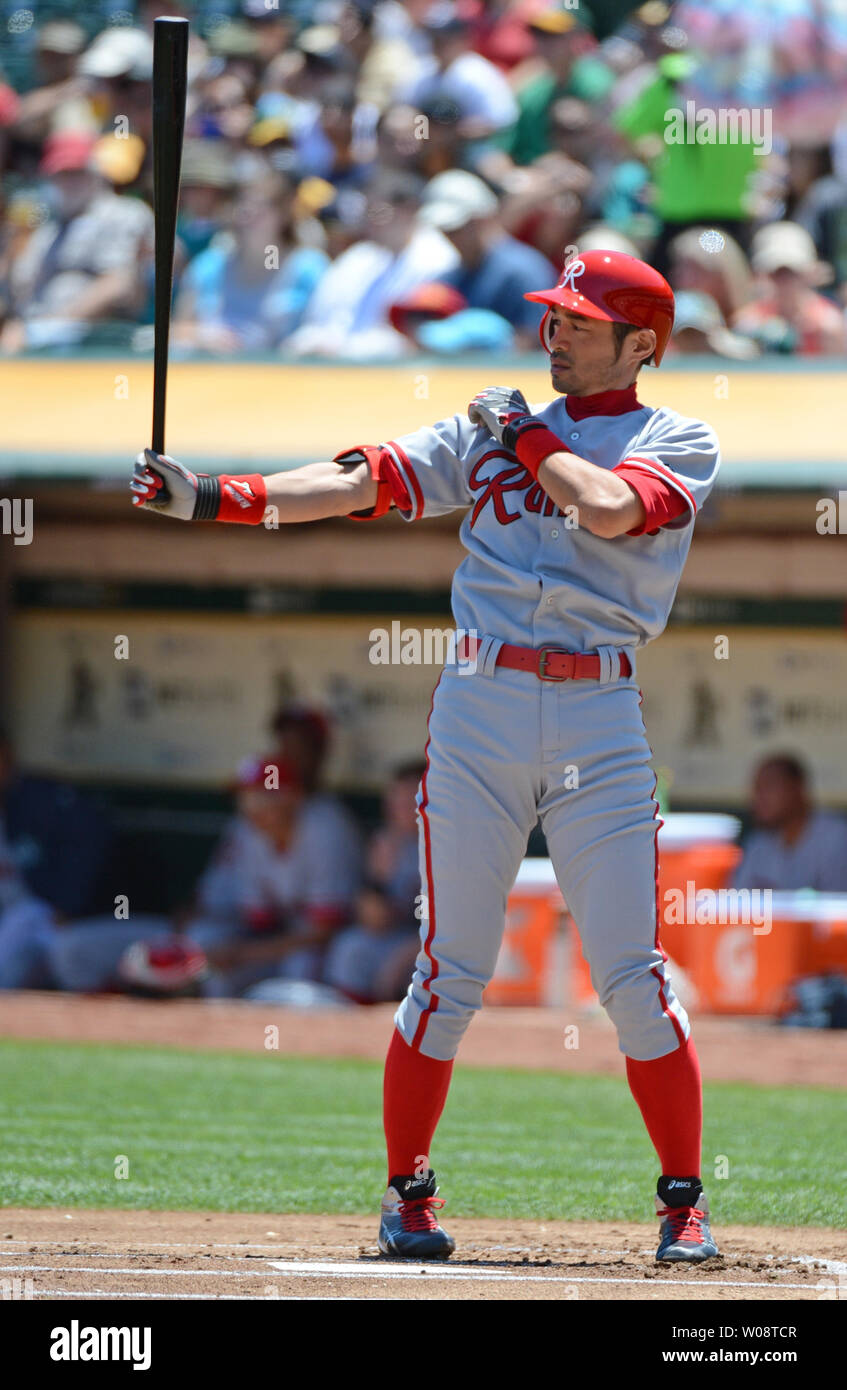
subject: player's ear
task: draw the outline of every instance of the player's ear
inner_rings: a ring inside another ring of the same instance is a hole
[[[640,328],[637,332],[630,335],[629,342],[633,356],[633,365],[642,366],[651,359],[656,350],[657,338],[654,330],[647,328]]]

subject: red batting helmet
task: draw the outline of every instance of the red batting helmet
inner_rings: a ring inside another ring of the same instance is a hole
[[[636,257],[617,251],[597,249],[572,257],[567,263],[557,285],[553,289],[527,293],[523,298],[548,305],[548,310],[540,326],[541,342],[549,352],[549,307],[557,306],[593,319],[624,323],[654,330],[656,337],[656,348],[649,361],[658,368],[671,334],[674,318],[674,296],[670,285],[657,271]]]

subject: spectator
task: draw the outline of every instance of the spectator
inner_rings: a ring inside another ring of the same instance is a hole
[[[247,104],[251,107],[254,102],[263,64],[263,47],[259,27],[244,22],[240,19],[234,19],[228,22],[216,25],[207,35],[206,44],[211,57],[207,70],[208,74],[219,73],[223,77],[237,79],[243,86]]]
[[[739,311],[733,321],[733,326],[760,343],[764,350],[805,356],[844,355],[847,350],[847,331],[842,313],[836,305],[819,293],[817,287],[831,280],[831,268],[819,261],[812,238],[806,230],[794,223],[784,222],[762,228],[754,236],[752,250],[752,268],[761,278],[762,296]]]
[[[718,306],[711,297],[698,291],[682,290],[676,294],[674,324],[669,350],[671,356],[680,353],[688,355],[714,355],[740,360],[751,360],[759,355],[759,349],[753,341],[728,329]]]
[[[523,63],[533,56],[535,46],[526,17],[536,7],[532,0],[481,0],[471,0],[462,8],[470,19],[470,47],[509,76]]]
[[[731,235],[703,226],[695,226],[679,234],[669,243],[669,279],[675,291],[691,291],[706,294],[716,303],[725,321],[730,322],[739,311],[752,298],[753,284],[746,255]]]
[[[292,210],[295,188],[285,175],[272,171],[239,189],[230,217],[230,236],[217,238],[191,262],[183,277],[174,316],[174,342],[215,352],[228,353],[244,349],[265,350],[277,347],[297,328],[310,297],[329,263],[325,253],[317,248],[297,245]]]
[[[421,103],[419,111],[407,104],[393,105],[381,117],[376,134],[380,168],[405,168],[427,178],[454,168],[462,167],[466,162],[466,143],[461,132],[461,110],[455,102],[442,97]]]
[[[825,146],[809,146],[789,145],[785,153],[784,199],[780,214],[780,220],[795,220],[798,207],[815,184],[832,174],[832,164],[829,147]]]
[[[79,342],[90,336],[98,324],[106,320],[132,320],[144,302],[142,250],[152,237],[153,216],[150,207],[138,199],[123,197],[112,191],[93,163],[95,139],[91,135],[72,131],[56,133],[47,141],[40,169],[46,177],[51,216],[34,230],[21,253],[11,265],[9,285],[12,312],[0,335],[0,345],[6,353],[50,344]]]
[[[528,19],[529,12],[536,6],[516,0],[472,0],[464,9],[471,19],[470,36],[472,49],[507,74],[512,73],[519,65],[532,57],[535,47]]]
[[[82,26],[68,19],[48,22],[38,29],[36,40],[36,86],[21,95],[16,112],[15,131],[18,138],[30,144],[41,144],[54,128],[87,125],[96,128],[92,107],[87,98],[85,79],[76,73],[78,58],[85,46],[86,36]]]
[[[833,267],[836,285],[843,295],[847,279],[847,121],[843,121],[834,134],[831,146],[831,172],[819,177],[809,185],[799,202],[794,216],[797,223],[805,228],[812,237],[819,257]]]
[[[513,344],[519,351],[537,347],[541,314],[538,306],[525,300],[524,293],[528,285],[555,283],[559,272],[543,255],[506,233],[500,224],[498,197],[476,175],[461,170],[452,170],[437,176],[423,190],[420,222],[443,232],[457,250],[460,259],[456,267],[439,278],[462,294],[471,310],[484,310],[509,324],[514,332]],[[441,334],[452,321],[448,319],[435,326]],[[433,348],[439,339],[437,334],[425,344]]]
[[[554,148],[550,117],[554,105],[564,97],[576,97],[592,104],[605,100],[614,80],[613,73],[597,58],[590,54],[595,42],[586,26],[581,11],[561,4],[550,4],[529,19],[529,28],[537,49],[541,70],[524,83],[517,92],[518,114],[516,122],[504,144],[516,164],[528,165]]]
[[[502,181],[505,191],[502,208],[502,224],[517,239],[533,247],[555,265],[564,265],[565,248],[576,243],[585,215],[585,203],[593,178],[588,169],[560,154],[542,156],[531,168],[515,170]]]
[[[425,14],[423,26],[432,43],[432,59],[428,70],[411,83],[401,80],[395,95],[419,110],[423,103],[441,99],[454,102],[462,113],[462,133],[465,139],[484,140],[511,127],[518,116],[518,108],[508,83],[496,66],[471,49],[471,23],[450,0],[438,0]]]
[[[302,324],[285,345],[297,355],[337,356],[350,358],[407,353],[409,344],[391,327],[388,317],[390,306],[418,284],[447,273],[458,263],[458,254],[441,232],[421,225],[416,216],[423,182],[409,173],[394,171],[380,174],[369,187],[364,223],[369,235],[352,245],[330,265],[308,304]]]
[[[231,159],[247,134],[254,120],[254,108],[249,98],[249,80],[242,74],[229,70],[219,71],[216,65],[210,68],[212,75],[198,85],[199,100],[186,122],[187,132],[192,138],[223,141]]]
[[[344,49],[352,58],[356,68],[355,87],[357,101],[378,114],[390,109],[398,73],[412,74],[420,64],[420,60],[405,37],[401,33],[386,34],[377,21],[380,8],[376,0],[346,0],[338,16],[339,40]]]
[[[420,878],[415,795],[426,765],[415,761],[396,768],[383,797],[383,821],[370,842],[366,858],[366,882],[358,898],[356,924],[338,934],[328,949],[323,980],[362,1003],[399,999],[408,985],[418,948]]]
[[[292,41],[296,27],[295,20],[292,8],[284,12],[281,6],[268,5],[265,0],[241,0],[245,24],[252,32],[256,41],[256,53],[263,68],[267,67],[277,56],[288,48]]]
[[[234,188],[234,177],[231,160],[221,142],[213,139],[185,139],[181,171],[177,229],[177,233],[184,261],[189,262],[208,247],[215,236],[223,227],[227,210]]]
[[[314,229],[314,234],[310,236],[310,243],[318,245],[325,251],[330,262],[334,262],[346,251],[358,241],[367,203],[366,195],[358,190],[346,189],[336,194],[332,185],[323,180],[314,180],[306,178],[298,187],[297,201]]]
[[[357,103],[355,81],[349,76],[333,77],[324,84],[320,107],[310,122],[302,125],[294,136],[294,147],[300,169],[309,170],[310,176],[328,179],[337,189],[364,187],[372,176],[376,152],[376,107]]]
[[[550,152],[538,158],[532,167],[566,171],[572,177],[572,171],[583,171],[588,175],[584,188],[579,184],[585,217],[609,221],[624,233],[655,235],[656,221],[649,209],[649,175],[643,163],[628,157],[625,144],[619,134],[591,103],[573,96],[562,96],[553,101],[549,111]]]
[[[594,223],[585,228],[579,235],[579,253],[595,249],[612,250],[637,257],[641,254],[635,242],[608,224],[602,223]]]
[[[48,987],[56,983],[53,958],[54,946],[66,923],[104,905],[98,898],[112,839],[108,822],[96,805],[70,787],[47,778],[24,774],[15,768],[9,739],[0,733],[0,988]]]
[[[153,61],[153,43],[149,34],[140,28],[115,26],[103,30],[80,57],[77,72],[84,82],[93,118],[100,130],[110,134],[116,130],[116,121],[125,121],[127,129],[142,139],[146,147],[150,149],[152,134],[152,107],[150,95]]]
[[[238,784],[238,814],[222,840],[197,890],[198,915],[186,924],[185,935],[205,951],[212,973],[205,990],[212,996],[240,994],[247,986],[269,976],[319,980],[331,934],[348,920],[359,882],[358,865],[352,866],[343,848],[319,831],[315,819],[303,816],[304,788],[295,763],[260,759],[241,768]]]
[[[736,887],[781,890],[809,889],[833,893],[847,892],[847,824],[843,817],[815,808],[810,795],[807,771],[801,761],[789,754],[767,756],[756,769],[752,783],[751,808],[754,828],[746,840],[743,857],[733,880]]]
[[[678,233],[695,224],[706,224],[732,234],[742,246],[746,245],[754,182],[762,163],[752,141],[732,143],[700,143],[687,139],[677,142],[665,140],[670,110],[685,110],[685,80],[696,71],[697,61],[693,55],[673,52],[658,59],[655,76],[631,101],[616,110],[612,123],[634,146],[636,153],[643,148],[655,182],[655,210],[661,224],[659,234],[650,254],[650,263],[666,274],[668,245]]]

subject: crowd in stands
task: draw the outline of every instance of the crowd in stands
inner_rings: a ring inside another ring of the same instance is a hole
[[[847,353],[847,105],[832,63],[803,74],[804,44],[838,57],[833,0],[797,0],[783,43],[762,60],[801,86],[787,124],[775,99],[772,139],[670,140],[667,113],[687,108],[714,69],[745,73],[767,44],[738,34],[739,20],[711,30],[701,24],[702,0],[632,5],[620,0],[545,0],[208,0],[191,5],[46,2],[14,14],[0,48],[0,355],[105,344],[149,352],[154,307],[151,124],[152,21],[158,12],[190,16],[189,87],[177,246],[174,352],[229,356],[251,353],[299,359],[392,360],[413,354],[539,352],[538,308],[522,298],[525,290],[555,283],[570,248],[612,247],[642,255],[667,274],[680,299],[672,352],[749,360],[763,355],[822,356]],[[742,100],[731,83],[710,99],[736,109]]]

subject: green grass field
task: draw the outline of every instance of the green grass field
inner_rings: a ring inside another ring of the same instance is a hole
[[[381,1066],[371,1062],[293,1059],[274,1054],[199,1053],[150,1048],[1,1041],[0,1046],[0,1199],[3,1205],[332,1213],[372,1213],[384,1183],[381,1119]],[[453,1216],[651,1220],[656,1160],[623,1079],[458,1068],[433,1156]],[[703,1172],[713,1209],[721,1223],[847,1226],[847,1091],[714,1084],[707,1086]],[[728,1180],[711,1177],[719,1154],[728,1162]],[[128,1159],[129,1177],[116,1179],[116,1159]]]

